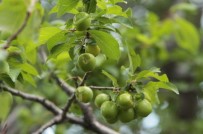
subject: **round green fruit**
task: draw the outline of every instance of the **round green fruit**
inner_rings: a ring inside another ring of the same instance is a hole
[[[144,99],[139,102],[138,103],[136,107],[136,112],[138,116],[145,117],[149,115],[152,111],[152,106],[150,102],[146,99]]]
[[[90,53],[93,54],[95,56],[96,56],[100,53],[100,49],[98,45],[88,45],[85,47],[85,51],[86,53]]]
[[[96,65],[96,60],[94,56],[95,55],[93,55],[89,53],[84,53],[80,55],[78,59],[78,64],[81,69],[86,72],[94,70],[94,69]]]
[[[134,105],[132,96],[128,93],[122,93],[124,94],[120,94],[117,99],[117,103],[121,108],[122,109],[126,109],[133,108]]]
[[[135,117],[134,109],[132,108],[125,110],[120,110],[118,116],[119,120],[124,123],[126,123],[132,121]]]
[[[110,96],[106,94],[102,93],[98,95],[97,95],[95,99],[95,105],[100,108],[102,104],[106,101],[109,101],[110,100]]]
[[[81,13],[76,14],[74,18],[74,22],[76,29],[76,30],[81,31],[87,30],[90,26],[91,24],[91,20],[89,14],[88,14],[84,12],[79,12]]]
[[[85,86],[81,86],[77,88],[76,91],[75,95],[76,95],[77,100],[79,100],[81,102],[87,103],[91,101],[93,97],[93,92],[89,87]]]
[[[104,117],[105,118],[109,120],[111,119],[115,119],[117,117],[118,113],[118,109],[116,103],[112,101],[105,101],[101,106],[101,112]]]

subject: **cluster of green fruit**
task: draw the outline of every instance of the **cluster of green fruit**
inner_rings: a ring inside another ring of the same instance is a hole
[[[115,100],[112,99],[110,95],[103,93],[97,95],[94,102],[97,107],[100,108],[101,113],[105,119],[108,123],[115,123],[118,119],[122,122],[125,123],[129,122],[133,120],[139,116],[141,117],[145,117],[151,113],[152,111],[152,106],[150,102],[150,99],[145,93],[143,98],[137,99],[127,91],[122,93],[120,92],[118,96],[117,96]],[[96,59],[95,57],[100,53],[100,49],[98,45],[85,44],[85,53],[80,54],[77,62],[79,67],[85,72],[93,71],[95,69],[96,65]],[[83,31],[87,30],[90,26],[91,22],[91,20],[88,14],[83,12],[81,12],[74,17],[74,21],[75,25],[77,31]],[[87,86],[81,86],[76,89],[76,90],[75,94],[78,101],[85,103],[91,102],[93,98],[93,93],[92,89]]]
[[[96,65],[96,61],[95,57],[100,53],[100,49],[98,45],[94,44],[85,44],[85,53],[81,54],[78,59],[78,64],[81,69],[86,72],[94,70],[94,69]],[[76,14],[74,18],[74,23],[77,31],[83,31],[87,30],[90,26],[91,24],[91,20],[89,14],[88,14],[84,12],[79,12],[81,13]]]
[[[119,120],[124,123],[130,122],[138,117],[145,117],[149,115],[152,111],[152,106],[150,102],[150,99],[146,96],[143,97],[145,98],[139,99],[137,101],[136,97],[132,96],[129,92],[123,92],[125,93],[120,93],[116,98],[114,102],[109,95],[104,93],[98,94],[95,99],[94,102],[97,107],[100,108],[101,113],[105,119],[108,123],[114,123],[118,121],[116,120]],[[91,102],[91,101],[93,98],[93,92],[89,87],[85,86],[81,86],[76,89],[76,98],[80,101],[86,103]]]
[[[86,45],[85,49],[85,53],[81,54],[78,59],[78,64],[81,69],[86,72],[93,71],[95,69],[96,65],[96,61],[95,56],[97,56],[100,52],[100,47],[99,49],[98,45]]]

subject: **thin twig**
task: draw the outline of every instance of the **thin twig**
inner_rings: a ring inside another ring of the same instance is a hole
[[[71,106],[71,105],[75,99],[76,98],[75,94],[72,94],[72,95],[69,99],[66,105],[63,110],[63,112],[61,116],[62,116],[62,119],[65,119],[63,118],[67,115],[66,114],[69,110]]]
[[[35,5],[36,4],[38,0],[32,0],[27,10],[25,18],[22,25],[20,27],[14,34],[9,37],[6,43],[3,48],[6,49],[7,49],[12,41],[16,39],[19,34],[23,31],[27,24],[29,19],[30,18]]]
[[[59,116],[56,116],[51,120],[45,124],[36,131],[33,133],[31,134],[40,134],[48,128],[51,127],[56,124],[60,123],[61,119],[61,116],[57,115]]]
[[[55,75],[53,73],[52,77],[63,91],[68,95],[72,95],[75,89],[67,84],[65,81],[59,78]]]
[[[86,72],[84,75],[82,80],[80,84],[79,85],[79,86],[83,86],[85,83],[90,73],[91,72]]]
[[[110,87],[96,86],[88,86],[92,89],[101,90],[120,90],[120,88],[118,87]]]

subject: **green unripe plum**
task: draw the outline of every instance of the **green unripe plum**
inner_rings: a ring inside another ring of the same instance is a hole
[[[90,53],[93,54],[95,56],[96,56],[100,53],[100,49],[98,45],[88,45],[85,47],[85,51],[86,53]]]
[[[152,111],[152,106],[150,102],[146,99],[144,99],[139,102],[138,103],[136,107],[136,112],[138,116],[145,117],[149,115]]]
[[[91,101],[93,97],[93,92],[89,87],[85,86],[81,86],[77,88],[75,93],[77,100],[81,101],[79,102],[87,103]]]
[[[110,96],[104,93],[100,93],[102,94],[97,95],[95,99],[95,105],[100,108],[102,104],[106,101],[109,101],[110,100]]]
[[[122,93],[124,94],[120,94],[118,97],[116,103],[117,101],[117,103],[122,109],[126,109],[133,108],[134,104],[132,96],[128,93]]]
[[[116,103],[112,101],[105,101],[101,106],[101,112],[104,117],[105,118],[109,120],[111,119],[115,119],[117,117],[118,113],[118,109]]]
[[[126,123],[132,121],[135,117],[134,109],[132,108],[125,110],[120,110],[119,113],[118,117],[121,122]]]
[[[87,30],[90,26],[91,24],[91,20],[89,14],[88,14],[84,12],[79,12],[81,13],[76,14],[74,18],[74,22],[76,29],[76,30],[81,31]]]
[[[80,55],[78,59],[78,64],[81,69],[86,72],[94,70],[94,69],[96,65],[96,60],[94,56],[95,55],[93,55],[89,53],[84,53]]]

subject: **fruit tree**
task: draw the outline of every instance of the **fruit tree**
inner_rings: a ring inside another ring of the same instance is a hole
[[[159,91],[166,92],[172,96],[176,96],[180,93],[174,83],[169,81],[167,75],[167,71],[161,72],[162,63],[166,61],[169,54],[166,49],[165,43],[172,40],[177,43],[181,50],[188,51],[193,54],[198,48],[199,40],[197,31],[191,23],[175,12],[181,9],[181,6],[174,6],[169,10],[173,16],[167,16],[163,19],[149,9],[144,18],[136,16],[134,8],[129,5],[131,3],[143,4],[144,1],[104,0],[55,0],[51,1],[41,0],[3,0],[0,4],[0,114],[1,132],[26,134],[30,133],[35,134],[48,133],[51,127],[52,132],[59,134],[67,132],[72,133],[72,128],[77,127],[81,128],[74,133],[90,133],[113,134],[121,133],[119,129],[120,126],[139,123],[159,107],[163,100],[164,96],[158,94]],[[189,33],[193,41],[189,40],[185,33]],[[192,48],[186,43],[194,43]],[[191,7],[187,3],[185,8]]]

